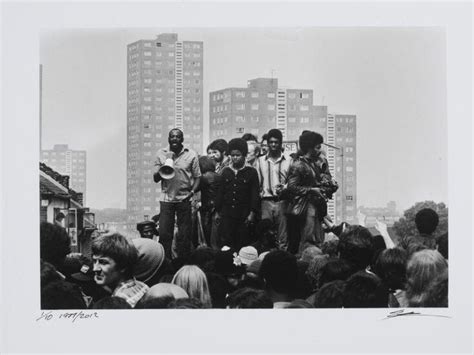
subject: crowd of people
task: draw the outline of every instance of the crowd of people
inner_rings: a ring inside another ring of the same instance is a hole
[[[403,236],[395,245],[383,224],[378,225],[379,235],[373,236],[366,227],[344,223],[335,225],[327,213],[327,203],[339,186],[331,175],[322,147],[323,137],[316,132],[303,131],[299,139],[299,152],[289,155],[282,150],[283,136],[279,129],[272,129],[259,141],[250,134],[227,141],[220,139],[212,142],[203,156],[185,147],[183,132],[177,128],[169,132],[168,146],[158,151],[153,179],[162,186],[160,214],[136,225],[141,237],[128,238],[114,231],[96,233],[92,241],[91,256],[70,252],[70,239],[65,229],[58,225],[42,222],[41,227],[41,309],[130,309],[261,308],[358,308],[391,307],[448,307],[448,250],[447,233],[438,239],[433,236],[440,220],[435,211],[428,209],[418,211],[415,222],[419,233]]]

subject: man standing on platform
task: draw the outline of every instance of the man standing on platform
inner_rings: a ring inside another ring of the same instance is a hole
[[[281,131],[277,129],[271,129],[266,136],[268,147],[268,153],[258,159],[256,168],[259,178],[261,202],[261,218],[271,220],[278,231],[278,242],[280,249],[287,250],[288,244],[287,236],[286,209],[286,201],[280,199],[280,193],[287,181],[291,160],[285,157],[282,152],[282,144],[283,136]]]
[[[178,230],[176,244],[178,257],[186,257],[191,251],[192,226],[191,213],[191,199],[199,188],[201,173],[199,166],[199,162],[197,153],[190,149],[183,146],[184,137],[183,133],[180,129],[174,128],[169,133],[168,142],[170,147],[159,149],[155,163],[156,171],[153,176],[156,183],[161,181],[162,185],[162,192],[160,200],[160,210],[159,229],[160,241],[164,246],[166,258],[171,259],[172,255],[171,251],[175,219],[176,217]],[[170,178],[165,177],[160,174],[160,169],[170,158],[173,162],[174,176]]]

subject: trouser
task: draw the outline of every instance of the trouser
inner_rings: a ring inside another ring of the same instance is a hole
[[[275,227],[277,228],[277,238],[278,244],[278,248],[286,251],[288,248],[288,241],[287,220],[286,213],[287,201],[275,201],[263,198],[261,203],[262,219],[270,219]]]
[[[177,257],[187,257],[191,251],[192,226],[191,213],[191,201],[186,201],[184,202],[160,202],[160,216],[159,227],[160,241],[164,248],[166,257],[170,259],[172,258],[172,248],[175,220],[176,215],[177,227],[178,231],[175,242]]]
[[[308,206],[304,214],[300,216],[288,216],[287,225],[289,238],[288,245],[288,251],[294,254],[301,254],[303,250],[309,246],[314,245],[319,247],[324,241],[324,232],[318,217],[317,209],[312,203],[308,203]]]
[[[324,241],[324,235],[317,211],[316,207],[312,203],[308,203],[306,214],[300,217],[300,221],[301,225],[300,229],[301,231],[301,240],[299,246],[299,254],[301,254],[304,249],[309,246],[314,245],[319,247]]]
[[[219,225],[218,230],[218,234],[220,239],[220,243],[219,248],[223,246],[227,246],[238,252],[242,246],[248,245],[248,228],[245,222],[245,218],[234,218],[226,216],[222,216]]]
[[[211,236],[213,223],[213,219],[214,213],[213,209],[206,209],[200,208],[202,209],[198,212],[201,214],[201,220],[204,237],[207,245],[211,247]]]

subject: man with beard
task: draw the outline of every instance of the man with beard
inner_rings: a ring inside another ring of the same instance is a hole
[[[199,166],[199,162],[197,153],[190,149],[183,146],[184,137],[183,133],[180,129],[174,128],[169,133],[168,141],[169,147],[163,148],[158,151],[155,163],[156,171],[153,176],[156,183],[161,181],[162,187],[162,192],[160,200],[160,210],[159,229],[160,241],[164,246],[166,257],[172,259],[172,246],[174,226],[176,216],[178,233],[176,239],[176,251],[178,257],[186,257],[191,251],[192,224],[191,213],[191,199],[199,188],[201,173]],[[160,174],[160,169],[165,163],[167,159],[172,159],[175,175],[170,179],[164,179]]]

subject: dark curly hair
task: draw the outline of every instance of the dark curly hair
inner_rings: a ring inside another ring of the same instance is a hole
[[[428,234],[432,234],[436,229],[438,225],[439,221],[439,217],[437,213],[433,209],[429,208],[424,208],[416,213],[415,219],[415,223],[417,228],[420,233]]]
[[[299,145],[300,149],[303,153],[307,153],[309,150],[313,149],[318,145],[322,144],[324,140],[321,134],[318,133],[313,131],[304,131],[299,138]]]

